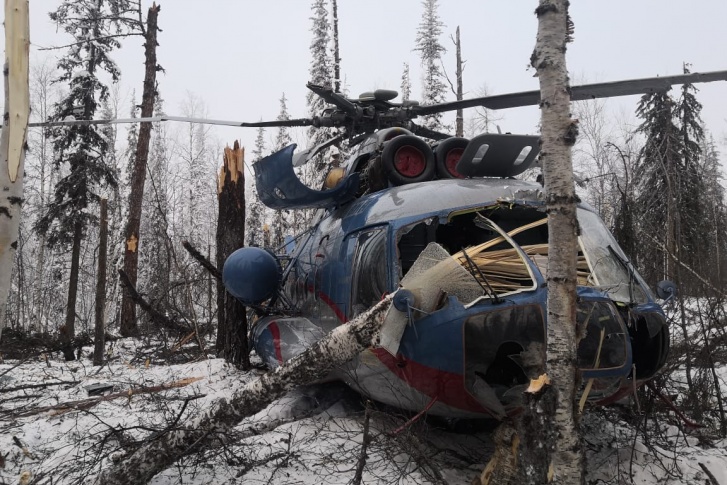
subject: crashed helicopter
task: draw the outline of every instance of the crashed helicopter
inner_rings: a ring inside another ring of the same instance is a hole
[[[411,121],[418,116],[476,106],[495,109],[538,104],[539,91],[485,97],[426,106],[410,102],[395,104],[396,91],[378,90],[350,100],[327,88],[309,84],[309,88],[332,106],[317,118],[239,124],[243,126],[323,126],[339,128],[342,133],[321,145],[295,154],[295,144],[254,163],[256,189],[263,204],[274,209],[318,209],[314,224],[298,238],[294,250],[282,256],[264,248],[243,248],[232,254],[224,265],[223,282],[229,292],[257,313],[250,333],[256,352],[271,369],[294,357],[334,328],[345,323],[380,301],[384,295],[397,291],[382,329],[380,342],[331,375],[372,399],[407,410],[457,418],[486,417],[501,419],[518,411],[525,386],[542,372],[545,352],[548,239],[542,185],[514,178],[537,164],[539,137],[507,134],[482,134],[469,140],[426,129]],[[578,346],[578,363],[584,380],[583,395],[590,403],[607,404],[618,400],[655,375],[663,367],[669,350],[669,328],[661,305],[590,205],[581,202],[577,208],[579,227],[577,324],[586,331]],[[674,84],[727,80],[727,71],[573,86],[573,101],[667,90]],[[347,138],[354,150],[343,166],[332,168],[321,191],[302,185],[294,170],[325,148]],[[660,299],[673,297],[675,285],[663,281],[656,289]]]
[[[247,127],[315,126],[337,128],[341,132],[322,144],[297,153],[293,144],[253,164],[259,200],[272,209],[317,209],[315,221],[284,254],[257,247],[240,248],[227,259],[222,272],[225,289],[255,312],[251,335],[256,353],[273,369],[302,352],[333,329],[359,315],[390,293],[397,291],[382,328],[380,342],[331,375],[374,400],[408,410],[455,418],[503,418],[519,411],[523,388],[541,373],[545,355],[548,237],[542,185],[514,178],[538,164],[539,140],[536,136],[485,133],[466,140],[428,129],[413,122],[419,116],[474,107],[501,109],[539,104],[539,90],[425,105],[414,102],[394,103],[396,91],[378,90],[351,100],[325,87],[309,84],[308,88],[331,105],[318,117],[249,123],[168,116],[111,120],[72,120],[28,124],[38,126],[176,121]],[[584,383],[582,400],[597,404],[613,403],[650,379],[664,366],[669,349],[669,329],[661,304],[673,296],[676,288],[669,282],[658,283],[655,297],[591,206],[579,202],[577,213],[580,230],[577,269],[577,324],[585,331],[576,355]],[[675,84],[727,81],[727,70],[593,84],[570,87],[573,101],[665,91]],[[294,169],[344,139],[353,151],[343,166],[331,168],[323,188],[306,187],[297,177]]]

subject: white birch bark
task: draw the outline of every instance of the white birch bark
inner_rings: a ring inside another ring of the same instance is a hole
[[[536,13],[539,21],[536,45],[531,61],[537,72],[541,93],[541,159],[545,184],[549,235],[547,320],[547,336],[546,369],[556,392],[554,409],[546,405],[545,410],[552,412],[553,431],[557,438],[548,468],[553,484],[581,484],[583,480],[583,464],[582,449],[575,397],[579,379],[577,374],[576,269],[578,224],[576,217],[576,197],[572,168],[571,149],[577,132],[576,125],[570,114],[570,95],[565,53],[571,29],[568,13],[568,0],[540,0]]]
[[[23,192],[23,175],[27,128],[29,116],[29,9],[28,0],[5,0],[5,48],[6,52],[4,68],[5,100],[5,108],[2,131],[0,135],[0,338],[5,324],[6,305],[11,283],[11,275],[16,252]]]
[[[199,451],[221,437],[243,419],[258,412],[293,387],[322,378],[334,368],[347,362],[378,339],[378,334],[392,299],[393,293],[373,307],[350,322],[337,328],[303,353],[271,372],[248,384],[228,398],[220,400],[188,427],[170,432],[144,445],[133,454],[97,477],[95,484],[112,485],[140,484],[145,483],[183,456]]]

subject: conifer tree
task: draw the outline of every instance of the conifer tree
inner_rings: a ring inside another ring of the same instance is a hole
[[[711,282],[713,286],[719,288],[724,286],[725,264],[723,255],[727,253],[727,207],[725,207],[725,191],[719,152],[712,136],[705,136],[702,145],[703,158],[701,171],[703,175],[704,187],[701,197],[705,210],[704,214],[705,226],[702,231],[707,248],[702,255],[702,272]]]
[[[411,85],[409,64],[405,62],[403,66],[403,69],[401,81],[401,96],[402,102],[408,101],[411,96]]]
[[[89,224],[95,221],[94,211],[88,208],[97,201],[99,189],[104,186],[115,186],[117,182],[114,170],[105,160],[113,148],[101,130],[93,125],[75,125],[54,129],[53,134],[54,164],[59,171],[63,166],[66,174],[58,181],[52,201],[37,225],[38,229],[47,232],[49,245],[71,247],[71,263],[64,334],[70,339],[74,336],[80,250],[84,231]],[[68,83],[68,91],[65,97],[56,104],[52,120],[81,119],[93,119],[99,106],[109,95],[108,87],[98,77],[104,72],[116,83],[120,73],[117,66],[109,56],[112,50],[120,46],[115,34],[120,25],[115,15],[123,2],[99,0],[76,0],[62,3],[49,17],[73,37],[75,42],[57,63],[61,73],[56,82]],[[66,359],[73,359],[72,352],[66,352]]]
[[[290,214],[288,210],[277,210],[273,216],[273,239],[276,247],[280,247],[283,245],[285,236],[291,232],[292,226],[290,219]],[[273,151],[278,151],[290,145],[292,141],[289,128],[281,125],[278,130]],[[277,118],[278,121],[288,121],[290,117],[287,107],[287,100],[283,92],[280,102],[280,111]]]
[[[424,70],[422,80],[422,104],[429,105],[445,101],[446,86],[442,69],[442,55],[447,51],[439,40],[444,25],[438,14],[438,0],[423,0],[421,5],[425,8],[417,31],[415,51],[420,52],[421,64]],[[442,122],[443,113],[436,113],[423,117],[423,126],[433,130],[441,130],[445,128]]]
[[[313,37],[310,45],[311,61],[309,72],[310,82],[314,84],[329,87],[333,87],[332,70],[332,63],[330,47],[330,33],[331,27],[328,19],[327,0],[312,0],[312,29]],[[324,154],[320,154],[309,162],[308,174],[304,182],[318,190],[325,176],[327,164]],[[331,130],[327,128],[320,128],[310,127],[308,141],[310,147],[323,143],[331,137]],[[307,103],[310,116],[319,116],[327,105],[321,97],[309,92],[307,96]]]
[[[700,264],[707,249],[703,235],[710,222],[705,205],[703,194],[705,190],[701,161],[703,155],[702,148],[704,141],[704,132],[700,115],[702,106],[695,96],[697,89],[690,83],[682,85],[681,94],[676,106],[676,114],[678,118],[682,148],[681,166],[677,172],[678,182],[679,210],[681,214],[680,255],[682,261],[695,269],[703,270]],[[688,286],[690,290],[694,290],[693,286],[699,282],[685,274],[681,284]],[[683,68],[685,75],[690,72],[686,63]]]
[[[253,181],[251,195],[246,206],[247,211],[246,218],[246,229],[245,233],[247,246],[262,246],[262,233],[265,222],[265,208],[260,202],[254,182]],[[266,130],[261,126],[258,130],[254,148],[252,152],[253,163],[257,162],[263,158],[266,150],[264,134]]]
[[[674,278],[673,260],[670,256],[678,257],[678,233],[680,225],[678,207],[678,170],[681,164],[682,148],[682,140],[679,127],[675,123],[675,103],[666,91],[660,91],[643,96],[637,108],[637,115],[644,120],[637,130],[645,135],[646,141],[641,151],[636,169],[638,220],[643,221],[639,229],[652,234],[663,234],[664,244],[660,246],[654,244],[645,237],[639,248],[638,263],[649,283],[654,284],[659,280]]]

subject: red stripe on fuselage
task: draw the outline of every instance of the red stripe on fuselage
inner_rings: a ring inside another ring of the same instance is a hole
[[[415,361],[393,356],[387,351],[381,348],[371,348],[374,354],[391,372],[408,385],[428,396],[452,407],[472,412],[490,414],[487,409],[483,406],[466,391],[463,375],[435,369],[421,364]],[[344,323],[348,320],[333,300],[323,292],[319,291],[317,296],[333,310],[339,320]],[[308,291],[313,292],[313,287],[309,284]]]
[[[321,291],[318,291],[316,295],[322,301],[329,306],[339,320],[344,324],[347,320],[345,315],[333,300],[328,295]],[[313,294],[314,290],[313,285],[307,285],[307,291]]]
[[[383,364],[394,374],[408,385],[432,398],[437,398],[441,402],[455,408],[472,412],[490,414],[479,402],[466,391],[463,375],[432,368],[412,360],[406,359],[400,356],[395,357],[383,348],[376,348],[371,350]]]
[[[270,331],[273,338],[273,342],[276,359],[281,363],[283,362],[282,353],[280,343],[280,331],[276,321],[269,323],[268,328]]]

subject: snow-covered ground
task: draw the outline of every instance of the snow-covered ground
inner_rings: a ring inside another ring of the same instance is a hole
[[[260,374],[259,369],[244,373],[218,359],[201,357],[196,362],[172,365],[144,357],[140,342],[121,340],[113,343],[110,364],[94,368],[88,358],[66,364],[59,353],[47,361],[40,357],[23,362],[7,361],[0,364],[0,458],[0,484],[34,483],[53,484],[90,483],[95,473],[122,457],[122,449],[157,432],[190,422],[197,412]],[[411,417],[392,409],[362,402],[362,398],[342,385],[332,383],[299,388],[239,425],[218,447],[184,459],[153,479],[153,484],[350,484],[362,457],[365,422],[369,415],[368,443],[361,483],[404,484],[427,483],[469,484],[480,473],[492,452],[491,424],[480,422],[453,424],[431,419],[398,429]],[[596,484],[709,484],[704,465],[722,485],[727,485],[727,441],[718,441],[704,431],[685,432],[672,414],[648,420],[648,439],[644,439],[643,420],[627,406],[588,411],[583,420],[588,459],[588,482]],[[90,404],[87,385],[110,384],[118,397]],[[161,391],[129,394],[129,389],[169,387]],[[58,408],[58,404],[76,402],[75,407]]]

